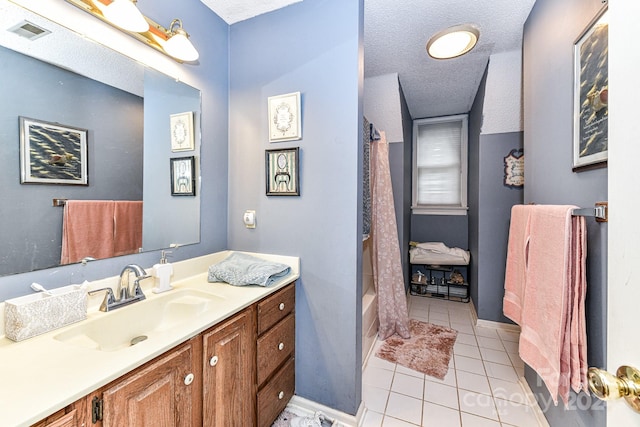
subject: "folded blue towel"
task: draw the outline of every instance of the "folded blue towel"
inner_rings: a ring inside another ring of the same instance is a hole
[[[234,252],[224,260],[216,264],[210,266],[208,272],[208,282],[225,282],[237,286],[252,285],[269,286],[278,280],[290,273],[291,268],[284,264],[267,261],[250,255]]]

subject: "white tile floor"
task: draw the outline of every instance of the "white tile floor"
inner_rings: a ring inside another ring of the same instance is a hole
[[[442,381],[370,355],[363,373],[363,399],[368,410],[362,427],[540,427],[517,379],[523,375],[524,364],[518,355],[518,335],[511,332],[473,326],[469,304],[415,296],[409,298],[409,313],[411,318],[453,328],[459,331],[448,375]],[[379,340],[375,346],[382,345]]]

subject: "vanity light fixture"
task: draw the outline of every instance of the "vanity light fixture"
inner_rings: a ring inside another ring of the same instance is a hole
[[[181,19],[174,19],[171,23],[168,29],[167,34],[169,37],[165,43],[164,50],[171,56],[184,61],[195,61],[199,58],[199,54],[189,39],[189,35],[183,28]]]
[[[65,0],[69,3],[121,30],[149,46],[171,57],[179,62],[194,62],[199,58],[198,52],[189,39],[188,33],[184,30],[180,19],[173,19],[168,29],[149,18],[141,14],[135,5],[137,0]],[[129,10],[132,15],[139,14],[144,21],[144,26],[138,22],[135,30],[129,25],[124,23],[123,19],[114,17],[117,10],[122,11]]]
[[[448,59],[460,56],[468,52],[474,48],[479,38],[479,30],[474,26],[470,24],[464,24],[451,27],[437,33],[431,37],[426,47],[428,54],[435,59]]]
[[[93,0],[93,2],[108,22],[120,28],[125,30],[139,33],[148,31],[149,25],[145,18],[135,4],[137,0],[114,0],[109,3],[105,0]]]

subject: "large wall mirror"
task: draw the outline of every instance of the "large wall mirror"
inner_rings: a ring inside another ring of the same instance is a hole
[[[64,206],[54,206],[54,200],[87,201],[141,202],[141,244],[133,253],[196,243],[200,240],[200,184],[199,175],[201,98],[200,91],[81,36],[64,27],[9,2],[1,2],[0,7],[0,68],[2,72],[2,101],[0,105],[0,156],[3,161],[0,169],[1,221],[0,276],[59,266],[65,263],[62,254]],[[36,164],[35,158],[57,174],[78,158],[55,148],[68,129],[78,130],[86,136],[88,185],[76,185],[46,181],[47,171],[40,172],[45,182],[22,182],[20,148]],[[101,222],[74,217],[95,236],[100,236]],[[36,124],[25,133],[19,118],[27,118]],[[185,130],[193,140],[193,145],[181,140]],[[88,250],[84,259],[99,258]],[[179,193],[172,191],[177,182],[182,182]],[[172,171],[174,163],[184,168]],[[183,167],[193,165],[189,171]],[[188,159],[177,162],[171,159]]]

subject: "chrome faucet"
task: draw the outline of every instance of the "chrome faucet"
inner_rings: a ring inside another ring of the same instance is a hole
[[[117,295],[116,298],[120,301],[136,298],[136,300],[143,300],[145,297],[140,287],[139,282],[144,279],[150,277],[143,268],[135,264],[130,264],[124,267],[120,275],[120,279],[117,291]],[[132,284],[130,280],[130,273],[134,273],[135,277]]]
[[[115,296],[111,288],[103,288],[95,290],[89,292],[89,295],[102,291],[106,291],[105,297],[100,307],[100,311],[106,312],[114,309],[128,305],[135,302],[144,300],[146,298],[140,286],[139,281],[150,277],[143,268],[135,264],[130,264],[124,267],[120,275],[117,291]],[[130,275],[132,272],[135,276],[133,283],[130,282]]]

